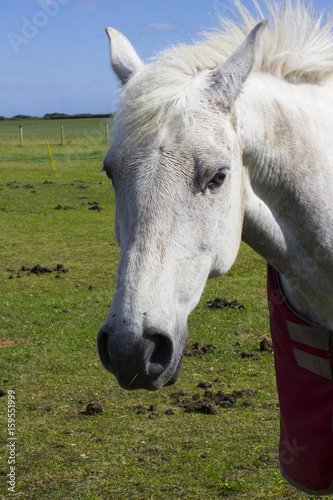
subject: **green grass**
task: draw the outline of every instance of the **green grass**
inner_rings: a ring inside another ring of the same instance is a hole
[[[104,156],[108,147],[94,130],[99,129],[100,120],[66,120],[65,125],[73,131],[64,147],[57,136],[59,123],[43,121],[31,122],[31,139],[20,149],[10,123],[0,122],[0,155],[24,158],[48,158],[44,140],[50,141],[54,158],[68,158],[63,162],[55,162],[55,173],[49,162],[0,161],[0,215],[1,219],[0,248],[1,253],[0,274],[2,297],[0,305],[0,389],[16,391],[16,496],[21,499],[130,499],[137,500],[152,499],[305,499],[310,497],[295,490],[282,479],[278,469],[279,418],[272,352],[259,352],[259,343],[269,332],[265,277],[266,263],[250,249],[242,244],[237,261],[228,275],[208,282],[198,305],[189,318],[190,342],[213,343],[217,348],[205,356],[185,357],[178,384],[153,393],[141,391],[127,392],[119,388],[115,379],[101,366],[96,349],[96,333],[105,320],[114,293],[116,268],[119,252],[114,236],[114,194],[106,177],[98,174],[103,160],[75,161],[77,157]],[[212,391],[230,392],[246,388],[256,390],[257,396],[249,399],[250,406],[242,406],[239,399],[235,408],[218,408],[217,414],[186,413],[170,395],[182,389],[190,396],[205,391],[197,387],[200,381],[212,382]],[[12,498],[6,484],[8,468],[7,396],[0,398],[0,498]],[[210,310],[205,302],[217,296],[235,299],[246,306],[246,310]],[[21,271],[22,265],[31,268],[37,264],[53,268],[61,263],[70,271],[57,277],[55,272],[38,276]],[[104,412],[94,415],[85,414],[86,405],[92,402],[101,402]],[[96,202],[103,208],[100,212],[89,210],[88,202]],[[254,352],[254,358],[241,358],[242,351]],[[157,409],[157,416],[148,409],[153,403]],[[73,208],[55,210],[58,205]],[[138,413],[138,406],[144,408],[145,413]],[[172,408],[172,416],[164,413]]]

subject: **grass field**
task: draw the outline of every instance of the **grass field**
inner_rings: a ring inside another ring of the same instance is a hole
[[[185,357],[178,384],[153,393],[141,391],[127,392],[119,388],[115,379],[101,366],[96,349],[96,333],[105,320],[114,293],[116,268],[119,252],[114,236],[114,194],[106,175],[98,175],[103,159],[87,160],[83,158],[103,157],[108,149],[105,139],[105,119],[65,120],[65,145],[60,146],[60,121],[23,122],[25,147],[19,148],[18,122],[0,122],[0,189],[1,245],[0,362],[0,389],[7,392],[0,400],[0,498],[45,499],[152,499],[305,499],[310,497],[295,490],[282,479],[278,469],[279,412],[276,392],[272,350],[260,352],[259,343],[269,332],[265,285],[265,262],[250,249],[242,244],[236,264],[226,276],[208,282],[198,305],[189,318],[190,343],[214,344],[207,354]],[[199,411],[186,411],[182,403],[210,398],[208,391],[235,395],[235,391],[248,390],[238,395],[234,408],[218,406],[215,414],[206,414]],[[8,490],[9,459],[7,410],[12,393],[15,397],[15,495]],[[211,310],[205,302],[216,297],[237,299],[246,309]],[[54,172],[49,161],[37,162],[30,159],[48,159],[46,140],[50,143],[55,162]],[[102,413],[89,414],[86,409],[89,403],[102,405]],[[28,271],[38,264],[52,271],[38,275]],[[53,271],[60,263],[68,272]],[[208,387],[197,387],[203,381]],[[101,210],[90,209],[98,204]]]

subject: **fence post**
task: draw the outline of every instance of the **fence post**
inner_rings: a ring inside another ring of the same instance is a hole
[[[64,136],[63,129],[63,125],[61,125],[61,145],[64,145]]]
[[[20,146],[23,147],[23,126],[21,125],[19,125],[20,133]]]
[[[106,124],[106,145],[108,142],[108,124]]]

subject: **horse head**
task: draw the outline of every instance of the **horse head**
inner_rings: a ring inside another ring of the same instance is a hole
[[[234,104],[254,64],[257,40],[267,22],[262,21],[250,33],[245,40],[219,69],[207,69],[191,75],[172,60],[172,53],[159,61],[144,65],[127,39],[113,28],[106,29],[110,40],[112,67],[124,86],[119,112],[116,117],[113,143],[104,161],[104,170],[112,180],[116,199],[116,238],[120,248],[120,255],[115,294],[106,323],[100,329],[97,340],[100,359],[105,367],[115,375],[120,385],[127,389],[141,388],[155,390],[177,380],[188,335],[186,319],[198,302],[208,277],[221,275],[228,271],[236,257],[241,239],[244,211],[242,150],[236,127]]]

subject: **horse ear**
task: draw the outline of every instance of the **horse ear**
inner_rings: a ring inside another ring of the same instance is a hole
[[[213,86],[217,91],[219,95],[219,101],[223,108],[230,109],[239,94],[244,83],[251,71],[255,61],[255,55],[256,43],[267,23],[267,20],[263,20],[257,24],[244,41],[229,58],[222,67],[212,72],[214,82]]]
[[[113,69],[120,80],[124,84],[131,78],[138,69],[144,66],[144,65],[129,41],[121,32],[109,27],[105,30],[109,38],[110,46],[111,62]]]

